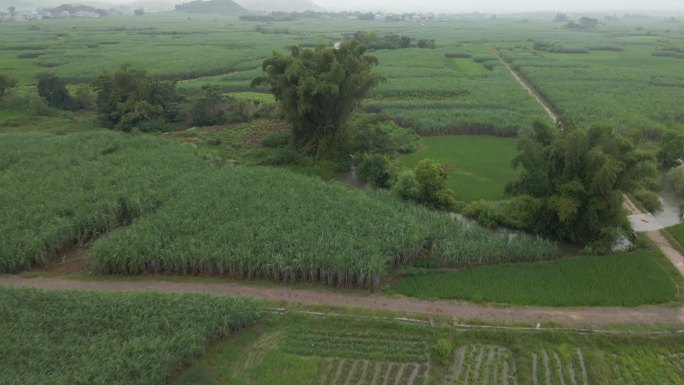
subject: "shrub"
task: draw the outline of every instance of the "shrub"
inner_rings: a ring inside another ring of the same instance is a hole
[[[469,203],[463,210],[462,213],[467,216],[476,220],[478,224],[486,228],[496,228],[499,224],[499,214],[497,205],[493,202],[479,201]]]
[[[390,179],[392,178],[393,170],[392,164],[389,158],[385,155],[375,153],[377,154],[366,154],[361,157],[357,168],[358,176],[375,186],[380,187],[388,187]]]
[[[435,343],[433,347],[433,351],[435,352],[435,356],[441,363],[445,363],[449,362],[454,348],[451,340],[447,338],[439,338]]]
[[[680,195],[684,195],[684,166],[679,166],[670,170],[667,175],[668,180],[672,185],[676,193]]]
[[[294,163],[297,159],[297,154],[289,147],[279,147],[268,160],[267,163],[274,165],[283,165],[290,164]]]
[[[270,148],[274,148],[285,147],[289,145],[290,141],[290,133],[285,131],[275,131],[269,133],[262,139],[261,144],[265,147]]]
[[[451,209],[456,206],[455,193],[450,189],[446,188],[437,191],[435,195],[434,203],[438,208],[445,209]]]
[[[54,75],[49,74],[40,76],[37,87],[39,95],[43,98],[48,106],[64,110],[76,110],[78,106],[76,105],[66,89],[66,83],[61,79]]]
[[[41,96],[34,92],[29,92],[26,97],[26,101],[29,107],[30,111],[34,114],[42,116],[46,116],[50,114],[50,109],[48,105],[45,101]]]
[[[443,200],[447,190],[446,186],[447,180],[447,173],[443,166],[437,162],[431,159],[424,159],[415,166],[414,171],[417,179],[421,186],[421,192],[420,196],[421,200],[427,203],[437,203],[437,195],[440,191],[440,200]]]
[[[17,83],[16,80],[10,78],[6,75],[0,74],[0,99],[4,96],[6,91],[15,87],[16,87]]]
[[[634,197],[650,212],[656,212],[662,210],[662,205],[660,200],[658,196],[655,192],[645,189],[641,189],[634,192]]]
[[[420,183],[417,179],[415,173],[411,170],[403,170],[397,177],[392,187],[392,191],[396,193],[400,197],[405,200],[412,201],[418,201],[420,198],[421,187]]]

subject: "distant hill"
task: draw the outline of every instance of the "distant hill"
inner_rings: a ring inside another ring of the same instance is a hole
[[[175,6],[175,11],[183,11],[189,13],[209,13],[213,14],[236,13],[243,13],[246,11],[243,7],[231,0],[211,0],[207,1],[198,0],[180,4]]]
[[[324,9],[316,4],[309,0],[237,0],[237,2],[245,8],[250,10],[263,11],[302,12],[307,10],[314,11],[324,11]]]

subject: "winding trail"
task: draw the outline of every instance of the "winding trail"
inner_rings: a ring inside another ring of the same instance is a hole
[[[479,320],[493,322],[519,323],[554,322],[562,324],[587,326],[594,325],[623,323],[642,324],[684,324],[684,308],[645,306],[633,308],[607,307],[551,308],[541,307],[502,307],[475,304],[466,302],[421,300],[375,294],[361,295],[332,291],[302,289],[287,287],[271,287],[251,286],[235,282],[219,283],[184,283],[155,280],[117,281],[89,281],[69,279],[62,277],[40,278],[25,278],[15,275],[0,275],[0,287],[31,287],[52,290],[88,290],[118,292],[143,291],[154,291],[168,293],[207,293],[221,295],[250,297],[293,304],[338,306],[411,313],[435,314],[455,317],[462,320]]]

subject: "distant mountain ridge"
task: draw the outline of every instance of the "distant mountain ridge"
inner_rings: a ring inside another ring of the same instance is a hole
[[[240,5],[231,0],[210,0],[206,1],[198,0],[184,3],[175,6],[175,11],[182,11],[190,13],[210,13],[214,14],[235,13],[244,13],[245,9]]]
[[[295,12],[312,11],[324,11],[324,9],[316,4],[309,0],[236,0],[243,7],[250,10],[271,12],[272,11]]]

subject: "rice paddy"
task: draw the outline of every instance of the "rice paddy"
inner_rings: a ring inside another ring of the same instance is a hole
[[[501,265],[450,272],[423,272],[400,279],[390,290],[404,295],[424,298],[459,299],[480,302],[489,302],[525,305],[557,306],[635,306],[651,303],[666,303],[673,300],[677,294],[677,287],[670,276],[658,263],[651,251],[636,251],[628,253],[605,256],[584,256],[541,263]]]
[[[512,168],[511,161],[517,153],[515,140],[486,136],[432,136],[422,138],[422,146],[416,153],[409,155],[402,159],[402,165],[413,168],[421,159],[431,158],[445,166],[448,172],[447,184],[456,194],[456,199],[466,201],[481,200],[495,200],[504,198],[504,188],[507,182],[516,178],[518,171]]]

